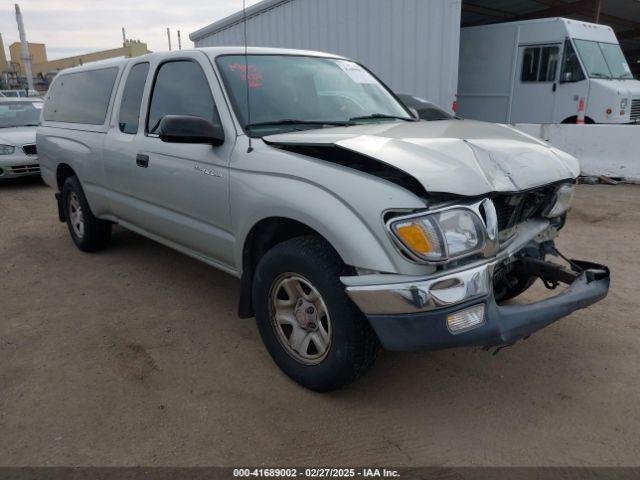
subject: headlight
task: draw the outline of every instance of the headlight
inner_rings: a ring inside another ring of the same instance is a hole
[[[0,155],[9,155],[14,153],[15,149],[15,147],[10,145],[0,145]]]
[[[555,202],[551,208],[545,216],[548,218],[552,218],[557,217],[563,214],[569,210],[575,190],[575,186],[572,184],[564,184],[557,190],[555,198]]]
[[[458,258],[480,251],[484,248],[486,240],[486,229],[480,217],[470,209],[454,207],[434,213],[400,218],[390,222],[389,227],[396,240],[410,253],[419,259],[429,262],[441,262]]]
[[[625,98],[621,100],[620,107],[621,109],[625,109],[628,105],[628,100],[629,99]]]

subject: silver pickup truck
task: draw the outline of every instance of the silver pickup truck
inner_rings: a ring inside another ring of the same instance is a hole
[[[590,262],[570,260],[562,267],[553,239],[564,225],[580,166],[573,157],[507,126],[456,119],[422,121],[367,69],[352,60],[317,52],[256,48],[223,47],[159,53],[92,64],[63,71],[56,78],[47,95],[37,138],[43,179],[56,190],[60,221],[66,221],[72,239],[82,251],[91,252],[107,247],[114,222],[241,278],[239,317],[255,317],[262,338],[275,363],[296,382],[316,391],[334,390],[356,379],[371,365],[380,346],[393,350],[436,349],[466,345],[499,347],[512,344],[555,321],[608,295],[609,269]],[[561,293],[530,305],[503,303],[525,291],[539,277],[551,290],[561,283],[570,285]]]

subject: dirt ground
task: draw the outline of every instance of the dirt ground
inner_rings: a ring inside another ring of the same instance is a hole
[[[0,184],[0,465],[314,465],[458,466],[463,465],[640,465],[640,248],[640,186],[581,186],[559,245],[568,255],[609,264],[613,272],[610,297],[590,309],[580,311],[495,356],[478,349],[469,348],[429,353],[381,353],[374,368],[362,379],[343,391],[322,395],[307,391],[288,380],[273,364],[262,345],[254,321],[237,319],[238,280],[125,230],[116,229],[112,248],[99,254],[85,254],[74,248],[65,226],[57,221],[53,191],[36,180]],[[529,299],[546,292],[536,285]]]

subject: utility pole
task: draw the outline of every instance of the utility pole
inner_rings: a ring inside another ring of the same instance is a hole
[[[23,22],[22,16],[19,5],[15,4],[16,21],[17,21],[21,46],[21,57],[25,70],[25,74],[27,79],[28,89],[33,90],[34,88],[32,74],[31,58]]]
[[[178,47],[179,50],[181,50],[181,37],[180,30],[177,30]]]
[[[126,38],[125,29],[126,28],[122,27],[122,31],[123,47],[126,43]]]
[[[602,0],[595,0],[595,13],[594,15],[595,23],[599,24],[600,22],[601,13],[602,7]]]
[[[169,27],[167,27],[167,30],[168,46],[170,52],[172,49],[171,42],[170,31]]]

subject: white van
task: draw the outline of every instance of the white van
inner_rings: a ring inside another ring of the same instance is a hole
[[[635,80],[611,27],[561,18],[543,19],[463,28],[461,36],[458,113],[461,117],[503,123],[576,123],[579,116],[579,109],[583,111],[585,123],[603,123],[616,124],[640,122],[640,82]]]

